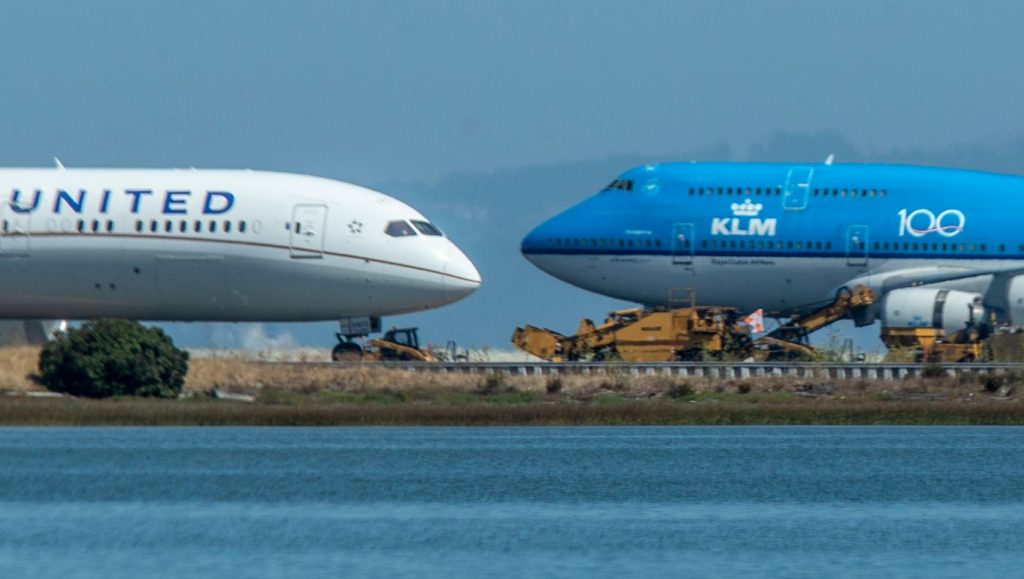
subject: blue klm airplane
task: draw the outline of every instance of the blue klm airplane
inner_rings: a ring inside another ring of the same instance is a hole
[[[522,242],[522,254],[539,268],[561,280],[596,293],[653,306],[666,305],[674,288],[694,288],[699,304],[733,306],[748,312],[762,307],[768,316],[778,317],[808,312],[833,300],[838,293],[861,284],[875,290],[876,305],[859,313],[854,322],[863,326],[880,319],[885,327],[938,327],[949,333],[989,319],[1024,325],[1024,227],[1016,222],[1017,202],[1024,199],[1024,178],[964,170],[872,164],[819,164],[678,163],[649,165],[628,170],[600,192],[537,227]]]

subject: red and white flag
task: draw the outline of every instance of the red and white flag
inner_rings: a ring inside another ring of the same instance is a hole
[[[756,333],[760,333],[764,332],[764,326],[763,309],[758,309],[743,319],[744,323],[750,327],[752,332]]]

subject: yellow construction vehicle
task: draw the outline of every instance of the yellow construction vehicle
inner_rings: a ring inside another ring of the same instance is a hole
[[[942,328],[914,327],[884,327],[881,333],[882,341],[890,351],[902,349],[910,351],[915,362],[946,362],[955,363],[980,361],[985,359],[984,337],[987,337],[984,328],[973,327],[954,332],[948,338]]]
[[[647,362],[755,357],[762,360],[813,358],[815,351],[808,343],[809,334],[843,318],[855,315],[874,303],[874,293],[868,287],[858,286],[851,290],[843,288],[833,302],[804,316],[796,317],[770,334],[755,341],[751,341],[749,329],[741,322],[740,313],[734,308],[695,305],[695,297],[690,292],[690,306],[652,309],[638,308],[611,312],[603,324],[597,326],[589,319],[582,320],[575,336],[566,336],[551,330],[528,325],[515,330],[511,341],[516,347],[542,359],[553,361],[597,360],[618,359],[633,362]],[[670,297],[669,303],[678,302]]]
[[[418,328],[393,328],[386,332],[382,338],[368,340],[361,346],[356,342],[341,335],[338,336],[339,342],[332,352],[332,360],[337,361],[414,361],[433,362],[437,360],[430,350],[420,348],[418,336]]]
[[[528,325],[515,330],[511,341],[515,346],[537,357],[551,361],[604,360],[620,360],[632,362],[650,362],[684,360],[699,360],[705,357],[720,358],[728,352],[744,353],[750,346],[749,331],[739,323],[740,315],[735,308],[690,306],[683,308],[646,310],[641,308],[612,311],[601,325],[597,326],[589,319],[582,319],[576,335],[566,336],[551,330]]]
[[[755,342],[755,346],[759,352],[758,358],[775,359],[813,358],[814,351],[809,344],[810,334],[842,319],[854,316],[875,304],[875,296],[873,290],[863,285],[858,285],[851,289],[843,288],[838,292],[834,301],[806,315],[793,317],[786,323]]]

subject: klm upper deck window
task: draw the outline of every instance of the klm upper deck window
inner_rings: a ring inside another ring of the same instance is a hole
[[[443,236],[443,233],[435,226],[429,222],[413,220],[411,222],[413,225],[421,234],[429,236]]]
[[[416,231],[409,223],[404,220],[396,220],[388,223],[385,230],[385,233],[390,236],[395,237],[416,236],[417,235]]]

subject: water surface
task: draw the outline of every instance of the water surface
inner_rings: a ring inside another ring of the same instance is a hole
[[[91,576],[184,575],[289,576],[304,575],[399,576],[702,576],[1008,576],[1024,569],[1024,429],[945,427],[657,427],[627,428],[0,428],[0,576]]]

